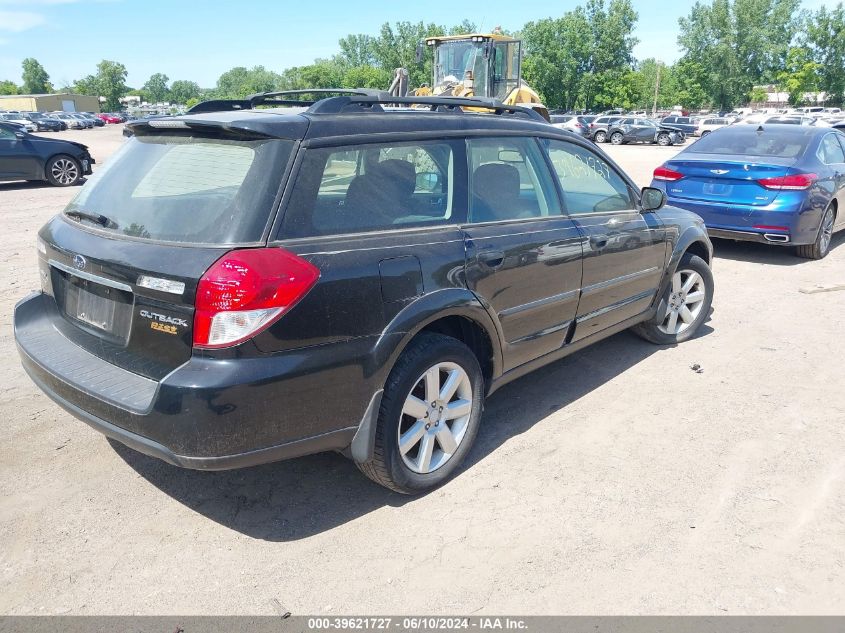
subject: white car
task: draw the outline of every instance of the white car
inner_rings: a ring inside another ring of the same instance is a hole
[[[37,125],[33,122],[17,114],[5,113],[0,113],[0,120],[18,124],[22,126],[29,132],[37,132]]]
[[[696,128],[694,134],[696,136],[702,137],[717,129],[731,124],[730,120],[726,118],[705,118],[703,119],[699,119],[696,123]]]

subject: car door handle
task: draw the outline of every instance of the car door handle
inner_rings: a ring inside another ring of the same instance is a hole
[[[597,235],[590,238],[590,243],[591,247],[595,250],[600,250],[604,248],[607,244],[609,239],[607,235]]]
[[[478,259],[483,265],[491,269],[495,269],[500,267],[503,264],[505,255],[503,251],[495,250],[486,250],[478,254]]]

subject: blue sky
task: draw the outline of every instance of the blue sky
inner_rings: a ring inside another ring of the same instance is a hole
[[[212,87],[220,74],[232,67],[262,65],[276,71],[335,54],[338,39],[350,33],[376,34],[382,22],[403,20],[455,24],[466,18],[476,22],[486,31],[498,25],[514,31],[529,21],[560,14],[582,3],[578,0],[534,0],[530,2],[494,0],[478,3],[409,2],[367,3],[333,0],[300,1],[289,3],[254,0],[242,2],[210,0],[194,2],[95,0],[0,0],[0,78],[21,82],[21,60],[33,56],[43,64],[56,86],[95,72],[95,65],[104,58],[122,62],[128,68],[128,85],[139,88],[151,74],[161,71],[173,79],[195,80],[203,87]],[[637,58],[656,57],[671,63],[679,56],[676,40],[678,18],[688,13],[692,3],[645,0],[633,0],[640,17],[637,32],[640,43],[635,50]],[[820,0],[804,0],[805,7],[835,4]]]

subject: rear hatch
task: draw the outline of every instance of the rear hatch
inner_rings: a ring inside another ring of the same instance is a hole
[[[259,246],[265,242],[281,181],[294,141],[238,135],[228,131],[208,129],[201,132],[194,130],[140,130],[84,187],[63,212],[44,227],[38,236],[43,289],[52,298],[55,326],[74,343],[114,365],[157,380],[188,360],[192,354],[194,308],[198,283],[204,272],[221,256],[235,247]]]

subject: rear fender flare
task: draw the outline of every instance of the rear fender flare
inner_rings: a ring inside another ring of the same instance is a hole
[[[359,424],[349,448],[349,454],[357,463],[364,463],[372,459],[375,435],[384,385],[390,372],[400,355],[417,334],[433,322],[448,316],[459,316],[473,321],[483,329],[489,339],[493,352],[491,381],[502,374],[502,349],[500,336],[492,318],[473,293],[465,289],[454,288],[441,290],[422,296],[403,308],[389,323],[379,337],[370,356],[365,372],[379,388],[374,394]]]

